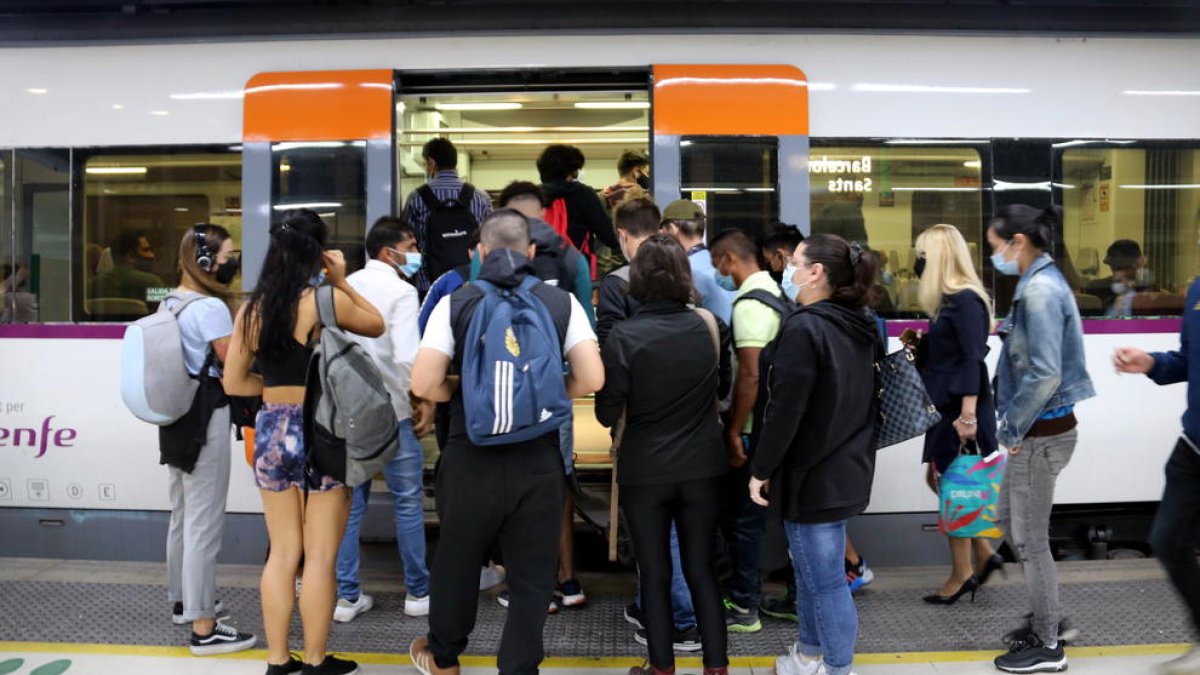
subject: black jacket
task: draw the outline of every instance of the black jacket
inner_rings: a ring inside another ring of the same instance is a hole
[[[609,213],[600,198],[590,186],[576,181],[544,183],[542,187],[548,203],[560,198],[564,199],[568,218],[567,236],[576,247],[582,249],[584,242],[594,238],[613,248],[619,247]],[[591,245],[591,250],[595,255],[595,246]]]
[[[751,474],[760,480],[771,479],[770,498],[781,503],[783,517],[794,522],[815,523],[839,521],[864,511],[869,501],[876,458],[871,443],[877,417],[874,361],[882,349],[876,325],[868,314],[825,301],[802,307],[785,319],[779,336],[775,360],[765,374],[769,396],[765,406],[758,443],[751,459]]]
[[[630,266],[626,265],[605,276],[600,287],[596,315],[597,319],[596,330],[599,344],[603,347],[614,325],[634,315],[639,306],[638,302],[628,295]]]
[[[727,458],[716,403],[730,387],[729,332],[718,318],[722,344],[720,360],[714,355],[711,335],[702,318],[693,310],[675,302],[657,301],[642,305],[635,315],[615,325],[601,351],[605,367],[605,386],[595,397],[595,413],[601,424],[611,428],[617,424],[623,412],[627,411],[626,426],[618,458],[617,477],[621,485],[655,485],[720,476],[727,470]]]

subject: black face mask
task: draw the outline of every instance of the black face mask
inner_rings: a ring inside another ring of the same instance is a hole
[[[649,176],[641,175],[635,179],[637,184],[644,190],[649,191],[651,187]]]
[[[136,257],[132,262],[132,266],[136,269],[140,271],[149,273],[153,272],[154,262],[155,262],[153,258]]]
[[[918,279],[922,276],[926,266],[926,257],[918,257],[914,263],[913,270]]]
[[[230,257],[226,262],[218,266],[214,273],[214,277],[217,282],[222,284],[227,285],[236,277],[240,270],[240,260],[236,257]]]

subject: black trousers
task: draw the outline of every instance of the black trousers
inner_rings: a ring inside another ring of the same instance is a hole
[[[728,665],[726,627],[722,596],[713,561],[716,535],[721,511],[722,476],[654,486],[621,486],[621,497],[639,566],[642,605],[649,646],[649,661],[655,668],[666,669],[674,666],[672,609],[670,595],[672,568],[670,553],[670,528],[673,520],[677,529],[684,577],[690,590],[703,646],[703,662],[706,667],[724,667]]]
[[[451,443],[441,458],[436,479],[436,500],[440,523],[440,537],[431,572],[429,628],[429,643],[436,663],[441,669],[457,665],[459,655],[464,651],[476,621],[480,565],[493,541],[498,539],[505,556],[510,601],[498,656],[498,671],[503,675],[535,675],[544,656],[543,628],[555,584],[564,495],[564,468],[555,437],[554,446],[540,440],[515,446],[481,448]]]
[[[1200,527],[1200,457],[1182,438],[1177,443],[1166,466],[1166,486],[1151,529],[1150,541],[1154,551],[1191,614],[1194,628],[1200,629],[1200,568],[1196,555],[1198,527]]]

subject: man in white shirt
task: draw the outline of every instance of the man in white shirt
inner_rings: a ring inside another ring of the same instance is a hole
[[[365,267],[347,278],[348,283],[379,310],[387,326],[385,333],[376,339],[352,335],[372,358],[379,369],[392,400],[399,423],[399,453],[382,471],[393,498],[397,543],[402,561],[406,591],[404,613],[410,616],[426,616],[429,612],[429,572],[427,567],[423,497],[423,452],[417,437],[427,434],[432,423],[432,404],[417,400],[415,411],[411,394],[411,370],[419,343],[418,319],[419,306],[417,290],[407,281],[422,266],[413,231],[399,219],[386,217],[376,222],[366,238],[368,260]],[[348,622],[374,605],[371,596],[361,593],[359,581],[360,529],[370,492],[371,480],[354,488],[351,510],[337,559],[338,596],[334,620]]]
[[[476,621],[478,565],[492,542],[498,538],[506,561],[511,603],[496,661],[500,673],[536,673],[544,655],[542,636],[547,608],[554,592],[565,485],[565,470],[557,429],[527,441],[483,446],[472,444],[467,428],[468,411],[455,373],[463,372],[464,352],[475,344],[467,342],[468,329],[485,296],[480,284],[475,282],[442,299],[430,315],[412,373],[413,391],[434,401],[450,401],[449,435],[438,471],[436,497],[441,530],[433,568],[433,592],[439,599],[430,612],[428,634],[415,640],[410,648],[413,664],[425,675],[459,675],[458,657],[464,650]],[[583,397],[603,386],[604,372],[594,332],[579,302],[563,290],[540,282],[528,290],[553,320],[569,370],[565,380],[567,398]],[[484,258],[478,278],[502,289],[513,289],[533,274],[529,219],[512,209],[500,209],[482,222],[480,248]],[[464,388],[479,386],[468,371],[462,375]],[[513,337],[509,352],[519,356],[522,347]]]

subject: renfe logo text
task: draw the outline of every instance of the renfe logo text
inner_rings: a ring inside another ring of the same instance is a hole
[[[60,447],[73,447],[72,442],[77,438],[77,430],[70,428],[52,429],[51,421],[57,416],[50,415],[44,419],[39,430],[35,428],[9,427],[0,426],[0,447],[28,447],[37,449],[36,459],[44,456],[49,446]]]

